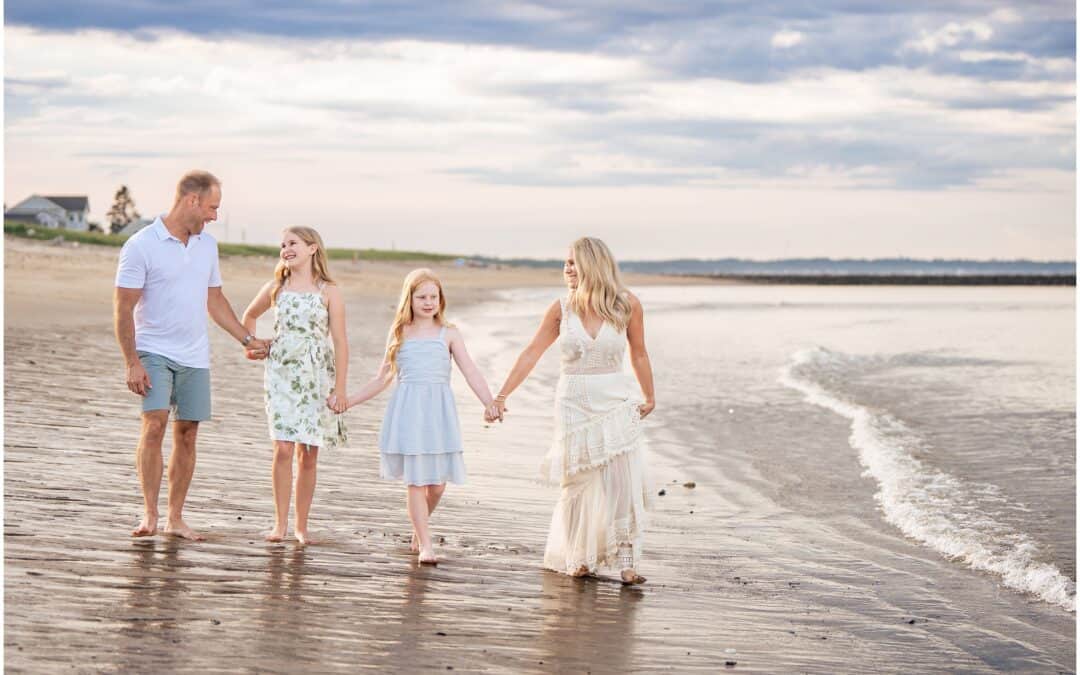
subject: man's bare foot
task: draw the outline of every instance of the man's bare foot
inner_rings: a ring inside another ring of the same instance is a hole
[[[621,580],[624,585],[634,585],[646,583],[646,578],[636,573],[636,571],[632,569],[625,569],[621,571]]]
[[[438,560],[433,550],[427,549],[429,550],[421,550],[418,557],[419,564],[438,565]]]
[[[195,532],[185,522],[181,521],[180,522],[167,524],[163,531],[166,534],[193,541],[204,541],[205,537]]]
[[[575,577],[585,577],[590,575],[590,570],[586,565],[583,565],[569,575]]]
[[[148,516],[145,516],[137,527],[131,531],[131,537],[142,537],[151,536],[155,534],[157,530],[157,516],[152,517]]]
[[[284,539],[287,529],[286,527],[279,528],[275,527],[269,532],[264,537],[267,542],[280,542]]]
[[[308,545],[318,543],[305,531],[294,529],[294,535],[298,543],[302,545]]]

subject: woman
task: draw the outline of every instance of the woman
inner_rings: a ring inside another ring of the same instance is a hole
[[[502,419],[508,396],[523,382],[547,348],[558,339],[561,353],[561,375],[556,389],[555,438],[544,464],[545,478],[562,486],[552,521],[544,557],[544,567],[573,576],[594,575],[599,567],[619,567],[623,584],[640,584],[646,580],[637,573],[647,497],[644,481],[645,465],[641,420],[655,408],[651,366],[644,342],[643,310],[638,299],[623,286],[614,258],[601,240],[585,237],[573,242],[562,270],[570,293],[549,307],[535,336],[520,355],[496,398],[493,417]],[[627,344],[640,393],[621,366]]]

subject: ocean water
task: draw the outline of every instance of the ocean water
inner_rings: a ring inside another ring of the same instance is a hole
[[[775,536],[796,541],[813,535],[816,544],[878,565],[857,583],[884,584],[899,558],[922,561],[912,575],[946,597],[942,602],[972,618],[1007,605],[1034,626],[1044,620],[1075,621],[1075,309],[1073,288],[953,288],[702,285],[636,288],[646,310],[646,336],[656,376],[658,405],[652,451],[722,487],[719,498],[739,503],[747,517],[774,510],[794,515],[801,525]],[[510,291],[486,306],[484,324],[523,345],[559,289]],[[550,351],[539,377],[553,378]],[[498,370],[507,367],[513,354],[493,361]]]

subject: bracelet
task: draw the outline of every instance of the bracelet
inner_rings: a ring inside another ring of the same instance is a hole
[[[495,402],[496,401],[505,401],[507,397],[503,394],[499,394],[494,397]]]

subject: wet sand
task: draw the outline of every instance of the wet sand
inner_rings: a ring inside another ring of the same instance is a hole
[[[203,544],[158,537],[134,540],[127,535],[140,516],[140,498],[132,460],[139,425],[137,402],[124,386],[120,356],[111,333],[110,304],[116,249],[58,247],[7,239],[5,261],[5,667],[12,672],[83,671],[345,672],[381,668],[478,672],[845,672],[984,672],[992,669],[976,647],[950,642],[950,620],[929,589],[920,596],[901,586],[909,612],[866,602],[890,589],[866,589],[856,581],[860,566],[884,564],[825,549],[796,515],[766,506],[751,493],[756,477],[749,464],[731,465],[729,475],[712,475],[692,459],[738,447],[743,440],[688,438],[678,426],[696,411],[675,412],[674,396],[648,421],[655,498],[642,569],[650,583],[628,589],[612,579],[576,580],[541,570],[540,563],[555,492],[532,481],[550,436],[551,393],[557,368],[552,349],[511,402],[505,425],[483,425],[480,406],[455,375],[470,484],[450,487],[432,522],[442,564],[419,568],[409,551],[403,487],[378,480],[377,430],[387,395],[349,412],[350,447],[323,453],[311,524],[320,545],[268,544],[261,539],[272,518],[269,445],[262,406],[261,367],[246,360],[231,339],[212,327],[214,419],[200,429],[198,465],[185,512],[189,523],[209,537]],[[494,388],[504,374],[511,345],[522,345],[529,337],[485,331],[484,301],[497,288],[560,284],[557,271],[441,268],[453,314]],[[409,264],[335,265],[348,300],[352,387],[359,386],[375,370],[401,279]],[[225,294],[241,309],[270,272],[266,260],[224,259]],[[995,661],[1019,670],[1047,670],[1018,649],[1014,660]],[[812,558],[817,574],[795,563]],[[999,644],[1000,635],[987,633],[987,644]]]
[[[437,568],[419,567],[409,552],[402,486],[377,480],[378,458],[375,440],[385,398],[349,412],[350,447],[322,453],[311,527],[320,545],[266,544],[261,537],[271,522],[270,451],[261,399],[261,366],[248,362],[224,332],[212,327],[214,419],[200,428],[198,464],[185,511],[188,522],[209,539],[195,544],[163,536],[134,540],[127,535],[140,517],[140,497],[132,460],[139,427],[137,402],[124,386],[120,356],[111,333],[111,294],[117,249],[53,246],[8,238],[5,243],[5,666],[10,672],[71,671],[350,671],[362,668],[608,672],[676,667],[713,670],[724,649],[703,638],[708,622],[692,600],[707,589],[656,578],[649,587],[625,588],[612,580],[578,581],[542,571],[539,564],[554,492],[531,481],[539,454],[521,455],[510,462],[482,422],[479,403],[459,396],[471,483],[450,487],[433,523],[443,561]],[[335,265],[348,297],[352,381],[357,387],[376,367],[399,284],[409,264]],[[491,288],[560,283],[556,271],[440,268],[453,307],[483,299]],[[239,311],[267,276],[267,260],[223,259],[224,291]]]

